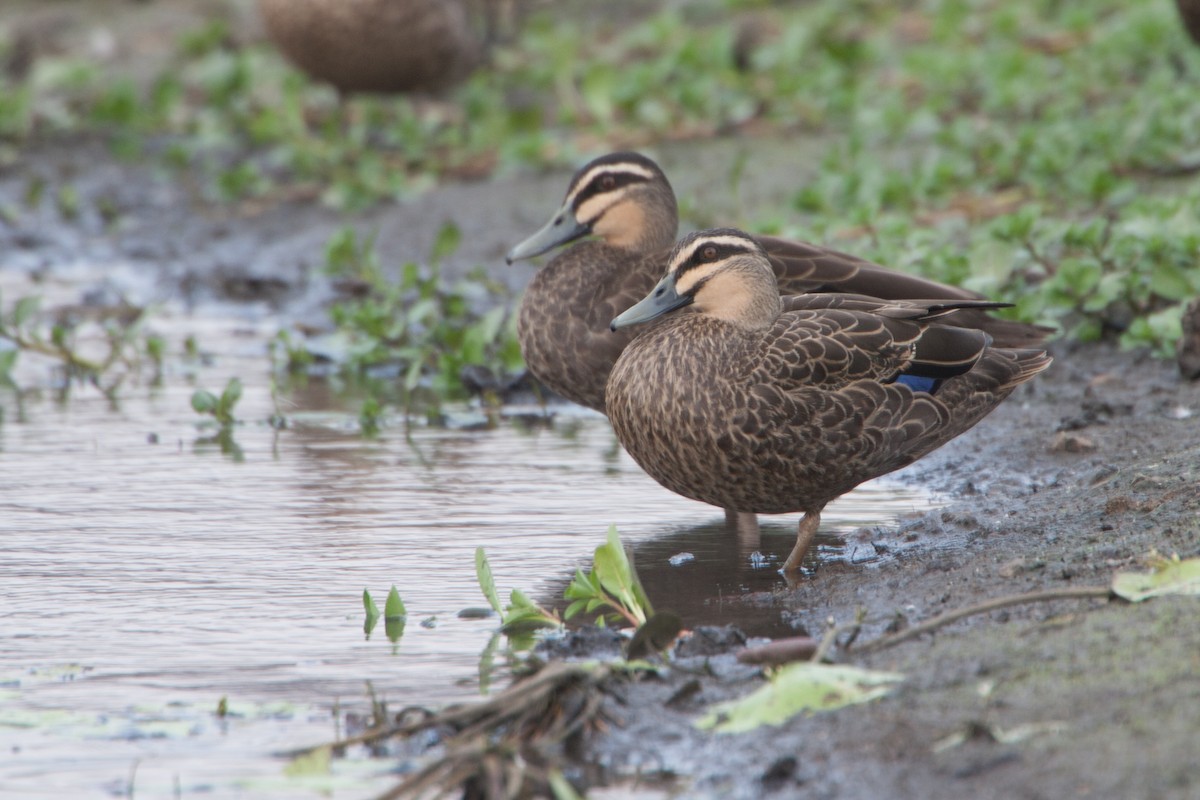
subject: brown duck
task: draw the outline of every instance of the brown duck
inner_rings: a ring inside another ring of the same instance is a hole
[[[687,497],[740,512],[773,514],[803,512],[796,543],[783,568],[794,571],[809,548],[826,504],[864,481],[905,466],[972,427],[1019,385],[1050,366],[1051,359],[1043,349],[996,347],[984,331],[945,324],[958,314],[981,311],[996,304],[965,300],[886,300],[845,294],[820,293],[781,298],[769,254],[758,240],[736,229],[718,229],[691,234],[680,241],[669,257],[667,274],[644,299],[611,321],[614,331],[650,321],[619,357],[607,384],[606,409],[619,440],[639,465],[663,486]]]
[[[647,294],[661,277],[677,235],[678,217],[675,195],[666,176],[654,161],[638,153],[622,152],[603,156],[582,167],[572,178],[562,205],[543,228],[508,252],[509,264],[576,241],[538,271],[525,291],[518,315],[518,336],[525,361],[533,375],[553,391],[576,403],[605,412],[604,389],[612,366],[633,337],[633,331],[609,332],[610,319]],[[783,295],[811,292],[845,292],[889,299],[917,298],[965,301],[982,299],[973,292],[894,271],[848,254],[802,242],[761,235],[755,239],[764,249]],[[985,330],[1002,346],[1038,344],[1050,329],[992,318],[984,309],[967,309],[956,314],[951,324]]]
[[[287,58],[313,78],[330,83],[342,93],[367,92],[380,93],[439,90],[465,78],[482,60],[484,46],[474,32],[463,0],[258,0],[258,5],[269,36]]]

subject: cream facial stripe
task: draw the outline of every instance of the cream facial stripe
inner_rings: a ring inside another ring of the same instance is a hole
[[[770,266],[759,244],[748,236],[736,232],[724,233],[713,233],[697,236],[692,240],[682,242],[669,266],[669,272],[675,276],[677,292],[681,294],[693,293],[724,266],[729,259],[740,256],[759,256],[763,267],[770,272]],[[710,247],[716,248],[716,259],[705,259],[700,252]]]
[[[572,209],[577,220],[585,224],[594,223],[611,207],[624,199],[631,185],[651,181],[657,177],[653,171],[635,163],[621,162],[623,163],[601,165],[588,170],[572,187],[567,196],[565,204]],[[598,178],[605,175],[613,177],[616,185],[611,189],[600,189],[596,182]]]
[[[689,264],[693,267],[717,263],[734,255],[747,254],[762,254],[761,248],[757,243],[745,236],[730,234],[697,237],[694,241],[685,243],[682,248],[677,250],[669,268],[672,272],[689,269]],[[708,246],[716,246],[718,253],[718,261],[704,261],[696,258],[697,251]]]
[[[685,295],[695,291],[714,274],[722,270],[722,262],[706,263],[688,270],[682,274],[678,274],[675,289],[678,294]]]

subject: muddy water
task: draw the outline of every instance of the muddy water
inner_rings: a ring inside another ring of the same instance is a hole
[[[479,693],[479,659],[498,623],[493,619],[462,619],[457,612],[486,604],[474,580],[473,550],[486,546],[501,593],[519,587],[552,604],[576,567],[584,565],[612,522],[635,548],[651,597],[683,614],[689,624],[736,622],[763,634],[784,629],[777,612],[744,607],[735,598],[781,585],[773,563],[755,568],[750,553],[786,555],[795,520],[765,518],[762,544],[741,543],[725,532],[720,511],[672,495],[656,486],[620,451],[605,420],[589,413],[559,413],[550,423],[507,420],[490,429],[409,429],[392,419],[377,439],[362,439],[345,408],[316,390],[279,401],[291,426],[278,432],[264,422],[275,410],[260,337],[240,322],[194,320],[211,349],[228,354],[192,376],[170,375],[162,387],[131,385],[122,390],[118,409],[92,390],[77,390],[67,403],[28,397],[19,411],[9,394],[0,431],[0,796],[101,796],[134,788],[139,798],[214,792],[219,796],[289,797],[341,785],[338,796],[367,796],[387,779],[384,765],[339,764],[333,777],[285,779],[272,752],[334,737],[333,705],[363,709],[368,679],[392,707],[438,703]],[[897,514],[928,507],[927,499],[911,489],[876,483],[841,501],[825,515],[827,532],[893,522]],[[246,381],[235,438],[242,460],[221,452],[188,405],[195,384],[218,389],[231,374]],[[394,583],[407,601],[409,620],[399,643],[388,642],[381,625],[368,640],[362,630],[361,591],[367,586],[381,602]],[[856,560],[853,547],[828,540],[827,556]],[[234,714],[222,721],[213,713],[224,696]]]

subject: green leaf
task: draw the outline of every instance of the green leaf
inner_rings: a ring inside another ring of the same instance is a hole
[[[363,602],[365,613],[364,625],[363,626],[364,632],[368,637],[377,625],[380,614],[379,610],[368,590],[364,588],[363,595]]]
[[[501,630],[507,633],[525,632],[545,627],[556,627],[560,625],[559,620],[539,606],[519,590],[514,589],[510,594],[510,603],[503,615],[503,622]]]
[[[406,617],[402,616],[393,618],[385,618],[385,635],[390,642],[395,643],[399,641],[404,632],[406,624]]]
[[[30,319],[36,314],[40,306],[40,297],[34,296],[29,297],[23,297],[16,302],[11,313],[12,326],[19,330]]]
[[[575,576],[571,583],[564,592],[564,599],[577,600],[589,599],[595,595],[595,587],[592,582],[589,575],[584,573],[581,569],[577,569]]]
[[[16,363],[19,353],[17,349],[0,351],[0,378],[5,378],[10,374]]]
[[[206,414],[210,414],[214,412],[217,406],[217,397],[210,392],[202,389],[198,389],[191,395],[191,406],[197,413]]]
[[[229,380],[221,396],[219,406],[221,410],[228,413],[232,411],[242,395],[243,387],[239,378],[235,377]]]
[[[641,587],[614,525],[609,527],[607,543],[596,549],[594,557],[594,573],[605,590],[637,619],[639,625],[645,623],[647,616],[653,613],[645,594]]]
[[[385,603],[384,614],[386,620],[390,620],[399,619],[407,616],[407,611],[395,585],[392,585]]]
[[[1149,573],[1120,572],[1114,577],[1112,589],[1115,594],[1131,602],[1140,602],[1150,598],[1169,595],[1200,595],[1200,557],[1181,560],[1177,554],[1169,558],[1158,557]]]
[[[363,595],[363,601],[364,609],[368,617],[375,616],[376,618],[380,614],[379,610],[368,589],[364,588]]]
[[[332,760],[332,749],[326,745],[299,756],[286,765],[283,770],[284,774],[290,777],[302,777],[329,774]]]
[[[848,705],[867,702],[886,695],[904,676],[898,673],[875,671],[850,666],[830,665],[803,662],[786,666],[775,672],[769,683],[742,699],[716,704],[695,725],[702,729],[712,729],[720,733],[744,732],[765,725],[780,725],[798,713],[834,710]]]
[[[462,236],[459,227],[452,221],[448,221],[442,225],[437,234],[429,260],[435,264],[452,255],[460,247]]]
[[[487,695],[490,689],[493,674],[496,670],[495,659],[501,636],[498,632],[490,637],[481,654],[478,665],[479,687],[480,695]]]
[[[421,360],[415,359],[410,363],[405,376],[404,387],[406,391],[411,391],[416,388],[420,382],[423,364]]]
[[[550,771],[547,777],[553,796],[554,800],[583,800],[582,796],[578,794],[570,783],[558,769]]]
[[[1153,267],[1150,278],[1151,290],[1159,296],[1171,300],[1178,301],[1190,298],[1195,293],[1184,272],[1185,267],[1160,263]]]
[[[502,613],[501,605],[491,569],[485,551],[483,547],[477,547],[475,554],[475,561],[477,580],[483,593],[489,604],[498,614]]]

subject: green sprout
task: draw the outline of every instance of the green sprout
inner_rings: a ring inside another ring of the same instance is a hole
[[[234,377],[229,380],[224,390],[218,396],[207,390],[199,389],[194,392],[191,398],[191,406],[196,413],[212,417],[221,429],[230,429],[237,421],[234,415],[234,409],[241,397],[243,388],[240,379]]]

